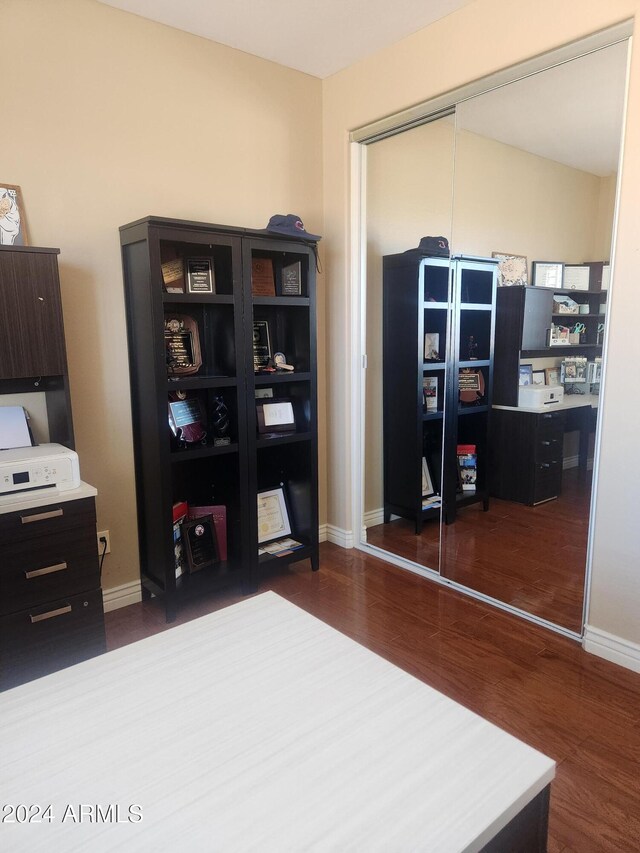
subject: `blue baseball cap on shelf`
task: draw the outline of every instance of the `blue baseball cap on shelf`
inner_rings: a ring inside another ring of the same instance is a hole
[[[297,215],[291,214],[286,215],[273,215],[270,219],[266,229],[269,232],[279,234],[290,237],[299,238],[312,241],[317,241],[323,238],[319,235],[315,235],[307,232],[301,219]]]

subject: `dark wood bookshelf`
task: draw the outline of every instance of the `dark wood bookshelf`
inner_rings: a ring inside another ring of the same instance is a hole
[[[258,492],[282,487],[292,531],[289,537],[305,544],[286,559],[277,558],[280,565],[309,558],[313,569],[318,569],[317,371],[314,245],[307,242],[254,230],[149,216],[120,228],[127,313],[141,577],[144,593],[163,597],[168,622],[174,619],[182,599],[204,595],[236,582],[248,593],[259,586],[261,566],[257,512]],[[227,559],[195,572],[176,575],[172,506],[181,501],[197,506],[225,506],[226,512]],[[197,327],[203,364],[195,374],[173,376],[167,366],[164,319],[174,314],[190,316]],[[210,259],[216,293],[168,293],[164,288],[161,265],[166,261],[187,258]],[[168,394],[178,391],[199,402],[207,435],[203,444],[179,445],[168,424]],[[297,433],[270,438],[257,436],[256,390],[274,387],[273,397],[293,401]],[[257,319],[269,323],[272,353],[282,351],[295,371],[268,375],[254,372],[253,325]],[[275,296],[252,295],[252,263],[255,258],[272,260]],[[214,444],[213,412],[221,397],[229,416],[229,445]],[[300,263],[301,274],[300,295],[281,295],[283,266]]]

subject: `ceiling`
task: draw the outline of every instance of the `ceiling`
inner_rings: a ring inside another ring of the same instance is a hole
[[[100,2],[278,63],[320,78],[324,78],[468,5],[472,0],[339,0],[100,0]]]
[[[617,173],[624,107],[627,54],[627,41],[608,47],[484,94],[459,105],[456,112],[457,126],[575,168],[601,176]]]
[[[99,2],[261,57],[322,79],[392,44],[464,6],[474,0],[285,0],[99,0]],[[627,42],[623,42],[485,94],[458,106],[457,126],[602,177],[616,173],[624,107]]]

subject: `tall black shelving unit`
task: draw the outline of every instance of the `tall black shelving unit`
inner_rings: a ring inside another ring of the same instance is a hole
[[[497,261],[461,255],[445,258],[424,257],[410,252],[385,256],[383,263],[383,437],[384,459],[384,519],[387,524],[393,514],[413,520],[417,534],[426,520],[440,517],[441,510],[447,524],[453,522],[459,508],[480,501],[488,508],[488,435],[493,383],[496,282]],[[472,490],[461,491],[458,472],[457,449],[458,444],[476,445],[477,465],[476,487]],[[435,492],[441,497],[441,505],[424,507],[422,489],[422,458],[427,462]],[[461,393],[460,377],[466,370],[481,377],[478,393]],[[427,407],[423,389],[426,382],[437,388],[434,408]],[[426,333],[438,336],[438,352],[425,353]]]
[[[149,217],[121,227],[130,368],[141,577],[144,593],[163,596],[168,621],[174,619],[181,600],[200,596],[235,581],[247,591],[257,588],[261,571],[268,567],[309,558],[314,569],[318,568],[317,442],[315,304],[315,257],[312,245],[253,230],[162,218]],[[172,505],[183,501],[195,506],[225,506],[226,512],[227,560],[175,578]],[[258,555],[257,492],[282,487],[291,521],[291,536],[303,546],[282,556]],[[173,316],[188,317],[197,325],[203,366],[193,375],[172,375],[167,366],[165,322]],[[180,446],[172,436],[168,421],[168,396],[179,391],[198,400],[208,434],[203,444]],[[168,293],[163,285],[162,264],[175,259],[209,260],[215,281],[215,293]],[[295,432],[283,436],[257,438],[256,388],[270,389],[274,398],[291,399],[296,416]],[[293,373],[254,374],[253,323],[260,318],[268,321],[273,352],[282,351],[295,369]],[[274,274],[275,296],[252,296],[252,259],[270,258]],[[214,410],[221,398],[229,415],[228,444],[215,443],[212,427]],[[283,295],[282,267],[300,262],[301,295]]]

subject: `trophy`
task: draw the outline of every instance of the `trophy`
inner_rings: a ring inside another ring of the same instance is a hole
[[[214,397],[212,408],[211,423],[211,427],[214,434],[214,446],[223,446],[231,444],[231,440],[229,434],[230,420],[228,410],[222,395]]]
[[[468,360],[477,360],[478,345],[473,334],[468,339]]]

